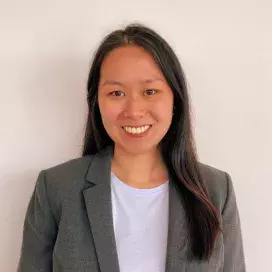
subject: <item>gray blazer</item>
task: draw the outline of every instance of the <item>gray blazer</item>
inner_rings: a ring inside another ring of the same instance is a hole
[[[78,158],[40,172],[37,180],[36,185],[28,206],[24,224],[22,248],[17,272],[120,272],[119,268],[112,217],[110,175],[113,150],[110,146],[94,156],[89,156]],[[218,238],[211,258],[208,262],[192,261],[186,258],[188,231],[186,227],[185,211],[177,193],[170,179],[169,199],[169,221],[168,244],[166,260],[166,272],[193,272],[208,271],[241,272],[245,271],[244,255],[239,215],[233,186],[230,176],[225,172],[200,163],[200,168],[211,195],[212,201],[219,212],[223,231]]]

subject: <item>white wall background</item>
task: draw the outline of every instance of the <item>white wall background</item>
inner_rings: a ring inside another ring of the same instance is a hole
[[[242,226],[247,267],[249,272],[270,271],[271,267],[272,220],[271,173],[272,130],[271,125],[272,51],[272,3],[268,0],[236,0],[220,1],[216,0],[136,1],[117,0],[111,1],[67,1],[61,0],[33,1],[0,0],[0,205],[1,209],[0,234],[0,271],[11,272],[16,270],[19,255],[24,215],[37,175],[40,170],[79,156],[81,147],[86,114],[85,87],[89,66],[93,52],[102,37],[111,30],[128,22],[135,21],[146,23],[163,35],[175,49],[181,61],[188,78],[194,108],[196,141],[200,157],[202,161],[227,171],[231,174],[236,191]]]

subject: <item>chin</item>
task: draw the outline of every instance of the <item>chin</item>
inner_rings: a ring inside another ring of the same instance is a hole
[[[115,148],[117,148],[121,150],[126,153],[135,154],[135,155],[138,154],[148,153],[155,150],[158,146],[156,144],[152,145],[148,144],[135,145],[131,145],[115,144]]]

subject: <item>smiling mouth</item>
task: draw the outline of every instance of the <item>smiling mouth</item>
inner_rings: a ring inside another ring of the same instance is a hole
[[[136,126],[138,127],[132,126],[126,126],[122,127],[127,133],[132,134],[141,134],[149,130],[152,126],[153,125],[145,125],[141,126]]]

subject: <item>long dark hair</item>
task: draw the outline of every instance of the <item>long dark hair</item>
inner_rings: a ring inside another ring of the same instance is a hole
[[[102,123],[100,112],[98,105],[98,88],[101,64],[106,55],[113,49],[131,44],[141,47],[151,54],[162,72],[173,92],[174,96],[174,114],[170,128],[160,143],[160,148],[163,159],[174,181],[176,187],[180,193],[185,209],[187,217],[190,236],[190,247],[193,258],[199,260],[208,260],[212,253],[216,239],[220,229],[219,217],[216,209],[211,202],[209,194],[200,172],[192,130],[190,104],[184,73],[177,57],[172,49],[166,41],[157,33],[153,30],[141,24],[131,24],[123,29],[116,30],[106,36],[95,53],[89,75],[87,87],[88,93],[87,99],[89,109],[83,149],[83,156],[97,153],[109,145],[113,145],[114,143],[107,133]]]

